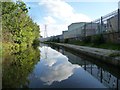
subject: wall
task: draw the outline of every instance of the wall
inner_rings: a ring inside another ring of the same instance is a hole
[[[110,42],[120,44],[120,32],[117,32],[113,33],[109,33],[103,34],[103,36],[106,42]]]
[[[89,36],[97,34],[98,30],[98,24],[96,23],[88,23],[82,27],[81,36]]]
[[[110,32],[117,32],[118,30],[118,15],[115,16],[107,20],[107,30],[108,34]]]
[[[63,33],[63,39],[65,39],[69,38],[69,34],[68,29],[67,31],[63,31],[62,35]]]

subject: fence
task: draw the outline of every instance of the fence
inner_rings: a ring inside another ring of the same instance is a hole
[[[120,9],[117,10],[112,12],[104,16],[99,17],[101,18],[95,20],[91,22],[87,22],[83,24],[82,25],[80,28],[77,28],[71,32],[69,30],[62,34],[62,37],[64,38],[60,38],[63,42],[65,39],[74,40],[82,40],[86,39],[87,36],[89,40],[89,37],[92,37],[93,40],[94,38],[93,36],[101,35],[103,36],[103,40],[106,42],[119,43],[120,45]],[[58,36],[57,38],[59,38]]]
[[[104,16],[100,16],[102,17],[98,19],[93,21],[90,23],[86,23],[84,26],[83,33],[84,37],[91,36],[95,35],[102,34],[106,42],[120,43],[120,11],[119,9],[115,11]]]

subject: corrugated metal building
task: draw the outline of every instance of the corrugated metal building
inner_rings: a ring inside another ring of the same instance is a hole
[[[89,36],[97,34],[98,28],[98,24],[96,23],[87,23],[85,27],[85,36]]]
[[[68,35],[69,37],[68,30],[67,30],[62,32],[63,38],[64,39],[68,39],[69,38]]]
[[[86,23],[83,27],[82,25],[82,29],[81,36],[85,37],[83,36],[91,36],[97,34],[98,34],[99,30],[98,24],[96,23]]]
[[[117,32],[118,30],[118,15],[117,15],[113,17],[111,17],[111,18],[107,20],[107,32],[109,33],[113,32]]]
[[[98,33],[98,24],[96,23],[90,23],[86,22],[88,23],[84,22],[79,22],[75,23],[72,23],[72,24],[68,26],[68,30],[67,31],[63,31],[63,38],[65,39],[69,39],[67,38],[72,39],[79,39],[79,40],[84,36],[89,36],[94,35]]]
[[[71,38],[77,38],[81,36],[82,26],[86,25],[85,24],[85,22],[79,22],[75,23],[72,23],[72,24],[68,26],[68,35],[69,33],[68,37]]]

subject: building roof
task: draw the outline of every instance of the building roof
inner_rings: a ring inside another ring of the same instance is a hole
[[[68,27],[75,24],[83,24],[87,22],[74,22],[76,23],[71,23]]]

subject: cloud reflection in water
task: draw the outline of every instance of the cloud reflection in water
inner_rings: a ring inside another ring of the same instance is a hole
[[[41,48],[40,47],[41,53],[41,64],[43,68],[44,66],[44,69],[42,73],[41,73],[39,77],[41,78],[39,79],[43,81],[45,85],[50,85],[54,82],[56,81],[60,82],[64,80],[69,78],[73,74],[75,69],[78,68],[79,68],[81,67],[77,65],[73,65],[69,62],[67,57],[58,52],[54,50],[49,47],[45,47],[45,46]]]

